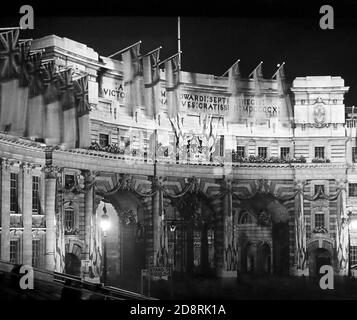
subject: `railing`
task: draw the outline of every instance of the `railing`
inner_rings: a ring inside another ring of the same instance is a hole
[[[349,128],[356,128],[357,126],[357,119],[347,119],[346,122],[346,127]]]

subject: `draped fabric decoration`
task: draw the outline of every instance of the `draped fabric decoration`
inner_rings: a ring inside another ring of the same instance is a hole
[[[144,101],[146,113],[147,116],[156,118],[160,110],[159,110],[161,90],[160,81],[160,70],[158,64],[159,62],[160,48],[157,48],[155,51],[143,57],[143,67],[144,89]]]
[[[296,201],[297,201],[297,214],[295,218],[295,224],[296,250],[297,264],[297,268],[303,270],[306,268],[306,253],[307,255],[306,246],[306,227],[304,215],[304,200],[303,185],[299,184],[298,187],[299,192],[298,193]]]
[[[12,120],[11,127],[11,134],[18,136],[24,136],[26,128],[26,118],[27,114],[28,98],[30,78],[33,73],[33,66],[29,58],[30,49],[31,41],[26,41],[19,44],[20,53],[19,66],[19,85],[17,88],[15,96],[12,97],[12,100],[15,100],[14,105],[14,116]]]
[[[229,108],[228,117],[227,121],[231,123],[241,123],[247,118],[247,114],[244,114],[243,106],[242,103],[243,95],[241,92],[241,75],[239,67],[239,63],[238,61],[229,69],[228,78],[228,91],[230,95],[229,100]]]
[[[168,117],[169,119],[174,118],[180,113],[180,76],[179,59],[179,55],[177,54],[165,62],[165,73],[166,89],[167,107]]]
[[[253,111],[253,114],[249,114],[251,118],[254,114],[255,121],[258,123],[256,124],[261,124],[265,123],[267,119],[267,115],[265,111],[260,111],[262,106],[266,103],[266,96],[262,94],[263,90],[263,82],[262,63],[261,63],[254,69],[253,74],[254,85],[255,95],[255,111]]]
[[[217,131],[220,119],[219,118],[217,122],[214,126],[213,120],[215,120],[211,114],[205,114],[201,122],[202,128],[202,135],[204,139],[204,143],[207,147],[207,159],[211,159],[212,155],[215,150],[217,139]]]
[[[45,142],[50,145],[55,144],[59,144],[61,141],[61,129],[60,122],[61,124],[62,115],[60,101],[60,91],[59,86],[58,75],[54,61],[50,61],[43,64],[42,69],[42,73],[44,85],[45,120],[44,129],[44,134]]]
[[[102,236],[100,226],[100,221],[101,217],[96,212],[101,210],[93,210],[93,213],[91,217],[91,225],[92,235],[90,238],[90,251],[89,258],[92,262],[89,273],[89,278],[100,278],[102,273],[102,268],[101,264],[102,258],[102,241],[101,243]]]
[[[337,215],[336,238],[336,243],[337,257],[338,265],[341,270],[345,270],[348,266],[348,234],[347,215],[345,211],[346,205],[346,191],[344,187],[341,186],[339,195],[337,199]]]
[[[89,121],[89,115],[90,107],[88,95],[88,74],[74,81],[74,88],[76,100],[76,107],[78,132],[77,137],[77,142],[76,146],[80,148],[86,148],[90,146]]]
[[[3,131],[9,132],[13,129],[11,127],[16,119],[17,101],[16,94],[19,87],[19,79],[18,81],[19,73],[20,51],[18,42],[19,30],[11,30],[11,31],[0,33],[0,83],[1,93],[0,130]]]
[[[56,242],[55,265],[55,271],[61,273],[65,272],[65,248],[64,227],[64,209],[63,211],[64,198],[63,193],[59,190],[61,190],[61,185],[59,179],[57,179],[56,184],[56,196],[57,194],[56,201]]]
[[[44,121],[45,109],[43,91],[44,87],[42,79],[41,69],[42,57],[42,52],[38,52],[30,55],[30,60],[33,67],[33,72],[29,84],[29,90],[28,109],[26,131],[25,135],[32,138],[39,139],[44,139]]]
[[[67,148],[71,149],[76,147],[77,128],[76,113],[75,105],[74,86],[72,77],[73,75],[73,71],[71,68],[67,68],[66,70],[60,71],[58,75],[60,94],[61,98],[62,116],[63,122],[61,130],[62,134],[61,139],[65,146]]]
[[[290,99],[289,90],[284,70],[284,64],[279,67],[279,68],[276,74],[276,78],[278,87],[278,94],[280,98],[281,103],[280,110],[280,119],[284,122],[282,123],[286,123],[291,120],[292,120],[293,114],[292,104]]]
[[[140,43],[138,43],[132,46],[127,50],[122,53],[123,69],[123,77],[124,87],[127,107],[130,116],[134,116],[137,108],[142,105],[141,97],[140,76],[142,73],[141,59],[140,52]]]
[[[178,161],[180,157],[179,158],[181,147],[181,143],[183,142],[184,138],[184,133],[182,125],[180,122],[180,118],[178,113],[174,118],[169,118],[170,124],[173,132],[175,136],[175,150],[174,150],[176,157],[176,161]]]

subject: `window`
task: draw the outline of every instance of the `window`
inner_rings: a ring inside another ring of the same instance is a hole
[[[224,137],[222,134],[220,137],[219,143],[219,147],[220,153],[219,151],[219,156],[223,157],[224,155]]]
[[[65,212],[65,217],[64,221],[65,229],[73,229],[74,227],[74,213],[73,209],[66,209]]]
[[[99,134],[99,145],[103,147],[108,146],[109,144],[109,135],[107,134]]]
[[[36,239],[35,239],[33,240],[32,241],[32,266],[35,267],[40,267],[40,240]]]
[[[322,214],[318,213],[320,214],[315,214],[315,228],[323,228],[325,227],[324,218],[324,214]]]
[[[128,130],[123,129],[119,129],[119,147],[123,149],[123,150],[129,147],[130,145],[130,138],[128,132]]]
[[[315,158],[324,159],[325,157],[325,152],[324,154],[325,148],[323,147],[315,147]]]
[[[281,159],[288,159],[290,155],[290,148],[288,147],[281,147],[280,149],[280,153]]]
[[[65,188],[68,189],[74,186],[74,175],[72,174],[66,174],[65,177]]]
[[[244,158],[245,156],[245,147],[243,146],[237,146],[237,156],[240,157]]]
[[[10,242],[10,262],[13,263],[18,263],[18,242],[17,240],[13,240],[11,241]]]
[[[33,176],[32,187],[32,212],[40,214],[41,213],[39,191],[39,177],[37,176]]]
[[[323,194],[324,192],[325,194],[324,186],[325,185],[323,185],[317,184],[319,185],[314,185],[314,194],[318,193],[319,191],[320,188]]]
[[[357,183],[349,183],[349,196],[352,197],[357,197]]]
[[[14,173],[11,173],[10,176],[10,212],[17,213],[18,213],[18,174]]]
[[[253,222],[252,218],[250,214],[246,212],[246,213],[243,214],[240,221],[240,224],[252,224]]]
[[[352,160],[355,164],[357,161],[357,147],[352,147]]]
[[[267,147],[258,147],[258,156],[265,159],[266,157],[267,159]]]
[[[350,255],[351,267],[357,264],[357,246],[351,246],[350,249]]]

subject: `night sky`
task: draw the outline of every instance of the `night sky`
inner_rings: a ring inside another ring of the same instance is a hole
[[[50,34],[54,34],[81,42],[91,47],[101,55],[107,56],[137,41],[142,40],[142,53],[162,45],[161,60],[177,52],[177,15],[181,15],[181,27],[182,69],[186,71],[222,75],[239,57],[242,75],[247,76],[262,59],[265,78],[270,78],[275,71],[277,63],[286,62],[286,73],[291,80],[296,76],[319,75],[343,76],[346,85],[350,87],[350,91],[346,96],[346,106],[357,104],[357,1],[322,1],[299,2],[293,5],[276,0],[252,0],[243,2],[238,1],[214,2],[199,2],[200,6],[192,6],[193,1],[172,2],[167,8],[168,1],[124,2],[117,1],[112,3],[104,1],[71,4],[65,1],[57,2],[45,2],[46,6],[28,2],[21,4],[32,4],[35,12],[35,30],[22,31],[22,38],[35,38]],[[335,30],[323,30],[319,28],[320,13],[319,9],[322,4],[331,4],[335,11]],[[18,25],[20,4],[13,4],[7,10],[0,13],[0,27]]]

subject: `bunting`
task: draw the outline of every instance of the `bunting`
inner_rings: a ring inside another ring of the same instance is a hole
[[[145,108],[147,116],[156,118],[156,117],[159,112],[160,96],[161,92],[160,81],[160,70],[158,65],[159,61],[160,47],[148,55],[143,57],[143,66],[144,88],[144,100]]]
[[[165,62],[165,73],[166,85],[167,107],[168,117],[173,118],[177,116],[180,112],[180,79],[179,58],[179,54],[177,54]]]
[[[140,43],[137,43],[122,53],[124,86],[127,108],[130,116],[134,116],[136,110],[142,103],[141,98],[141,94],[140,77],[142,73],[141,59],[140,52]]]

